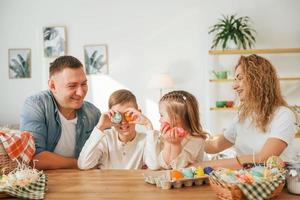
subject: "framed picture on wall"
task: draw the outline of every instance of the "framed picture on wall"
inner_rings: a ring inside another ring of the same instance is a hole
[[[65,27],[61,26],[56,26],[54,27],[44,27],[43,30],[43,37],[44,49],[44,53],[45,57],[56,57],[61,56],[66,54],[66,34]]]
[[[108,74],[109,70],[108,69],[108,50],[107,45],[103,44],[99,45],[85,45],[84,48],[84,59],[86,71],[87,75],[100,74]]]
[[[31,76],[31,49],[9,49],[8,51],[9,71],[9,77],[10,79],[23,78],[30,78]]]

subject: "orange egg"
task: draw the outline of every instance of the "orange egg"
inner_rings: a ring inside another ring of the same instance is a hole
[[[127,112],[124,114],[124,116],[127,122],[135,121],[134,120],[134,118],[132,114],[133,113]]]
[[[171,173],[171,178],[176,180],[181,179],[184,177],[182,173],[180,171],[176,170],[172,170]]]

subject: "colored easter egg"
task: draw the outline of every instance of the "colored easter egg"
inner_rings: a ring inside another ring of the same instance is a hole
[[[197,168],[196,168],[195,172],[195,176],[200,177],[205,175],[203,168],[199,167]]]
[[[184,137],[186,134],[186,132],[183,128],[179,127],[177,128],[176,129],[177,135],[180,137]]]
[[[263,174],[257,171],[252,171],[251,174],[256,177],[263,177]]]
[[[278,156],[272,156],[268,158],[266,162],[266,166],[270,168],[276,167],[278,168],[282,168],[286,165],[285,164]]]
[[[116,112],[113,116],[111,120],[112,122],[117,124],[121,122],[122,120],[122,115],[120,113]]]
[[[194,173],[192,169],[190,168],[185,168],[182,170],[182,174],[183,172],[184,177],[189,178],[193,178],[194,177]]]
[[[204,173],[208,175],[213,171],[213,168],[209,167],[205,167],[204,169]]]
[[[266,177],[270,176],[271,172],[269,169],[265,168],[264,173],[263,171],[263,176]]]
[[[171,178],[176,180],[181,179],[184,177],[182,173],[180,171],[176,170],[172,170],[171,173]]]
[[[124,116],[127,122],[135,121],[134,120],[134,118],[132,114],[133,113],[127,112],[124,114]]]

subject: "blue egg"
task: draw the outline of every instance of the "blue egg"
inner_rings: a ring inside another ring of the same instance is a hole
[[[259,177],[263,177],[263,174],[258,171],[253,171],[250,173],[254,176]]]
[[[209,167],[205,167],[204,169],[204,173],[208,175],[213,171],[213,168]]]
[[[189,178],[193,178],[194,174],[192,169],[190,168],[186,168],[182,170],[182,172],[184,176],[184,177]]]
[[[112,118],[111,121],[116,124],[120,123],[122,120],[122,115],[120,113],[116,112]]]

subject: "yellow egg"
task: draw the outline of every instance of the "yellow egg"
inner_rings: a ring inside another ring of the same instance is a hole
[[[195,176],[196,176],[200,177],[205,175],[203,168],[199,167],[197,168],[196,168],[195,172]]]

